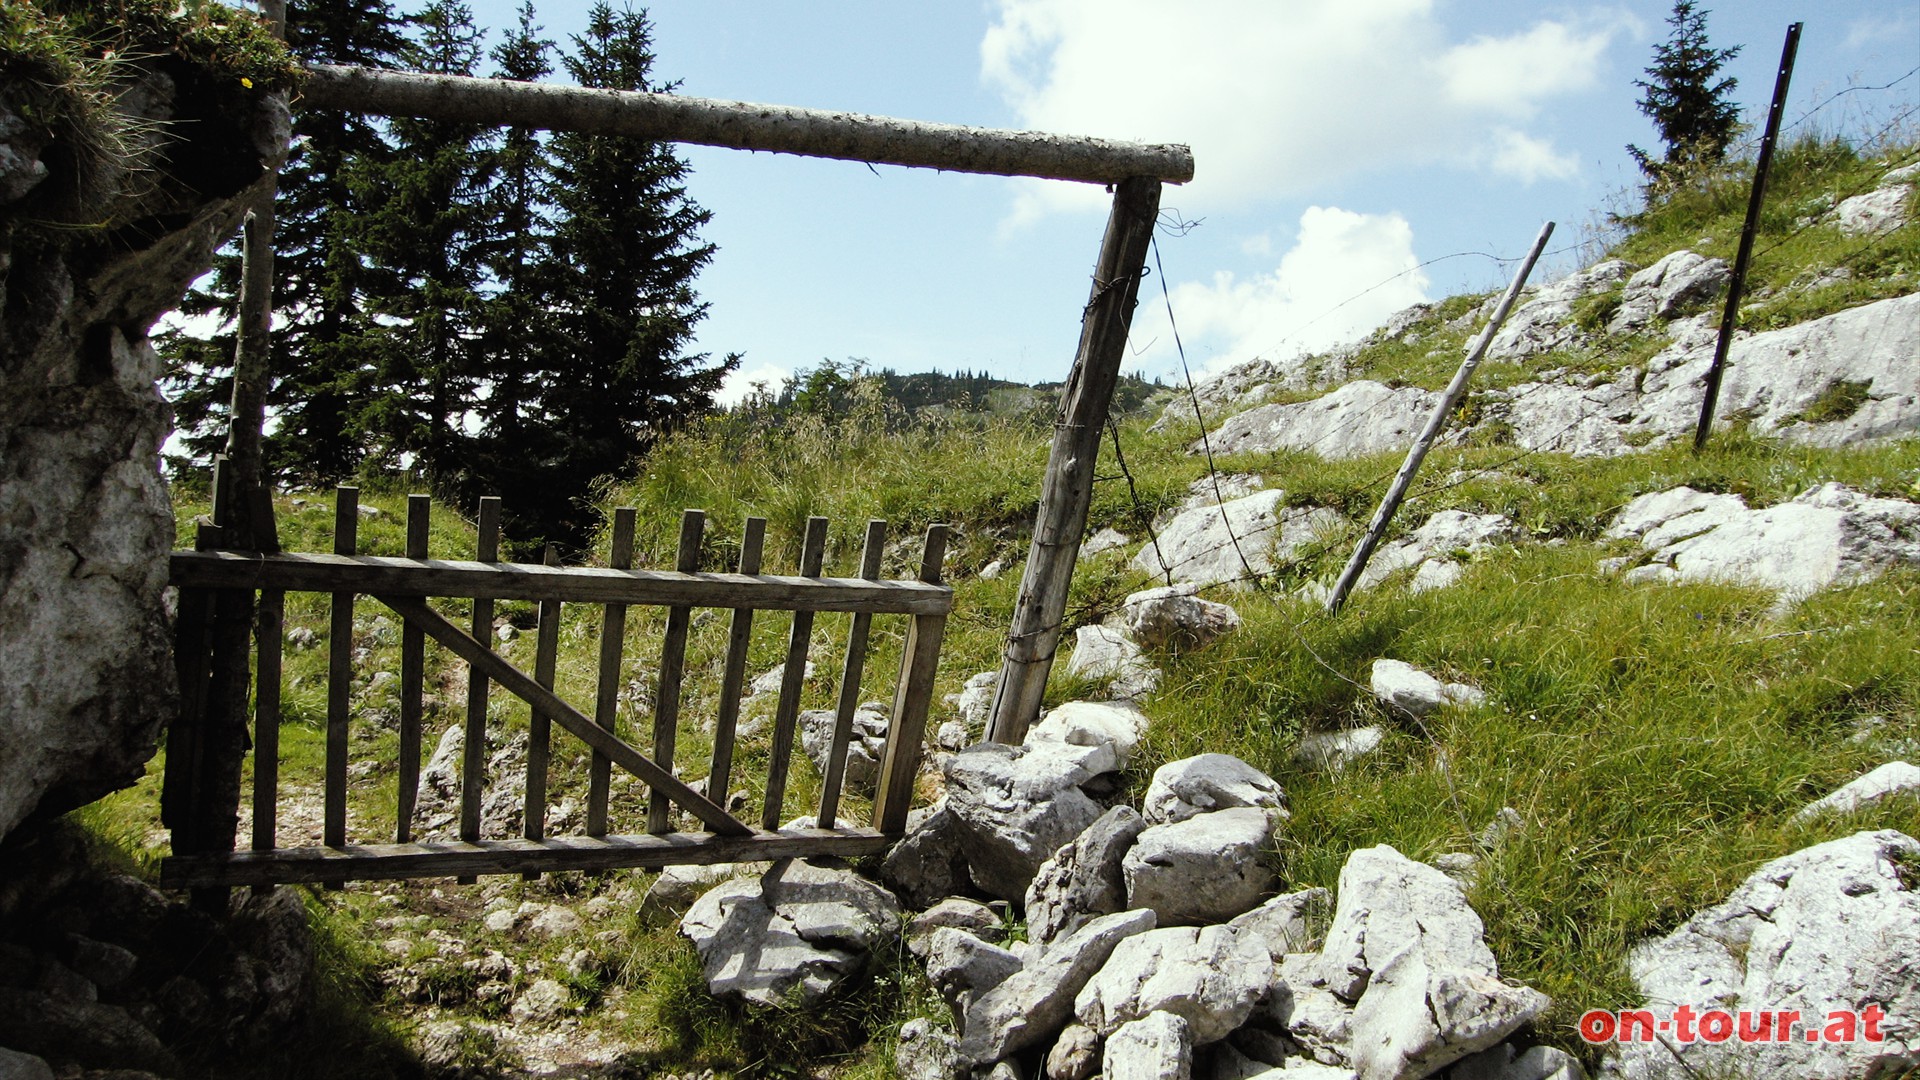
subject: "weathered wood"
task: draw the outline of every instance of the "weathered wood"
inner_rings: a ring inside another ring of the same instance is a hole
[[[531,710],[523,816],[526,840],[544,839],[550,755],[551,718],[536,706]],[[544,689],[553,690],[555,683],[559,634],[562,606],[560,602],[548,600],[539,605],[534,678]],[[544,552],[544,565],[558,565],[558,550],[549,543]],[[539,876],[530,872],[528,878]]]
[[[480,840],[487,765],[488,678],[481,665],[470,661],[461,778],[462,800],[459,831],[460,840],[471,841]],[[478,561],[490,564],[498,559],[501,501],[496,495],[479,499],[477,522]],[[490,651],[493,644],[493,601],[479,597],[472,602],[472,638],[483,648]]]
[[[161,821],[170,832],[171,848],[177,853],[198,852],[194,828],[201,737],[205,721],[212,659],[214,596],[209,589],[184,587],[179,592],[175,632],[175,666],[180,698],[178,710],[168,728],[166,770],[162,782]],[[203,519],[196,529],[196,546],[204,549],[212,545],[217,529]]]
[[[1017,745],[1037,714],[1059,642],[1069,588],[1086,524],[1101,439],[1126,347],[1128,331],[1159,206],[1162,185],[1155,179],[1136,177],[1119,183],[1094,275],[1093,291],[1084,311],[1077,355],[1062,397],[1028,559],[1016,601],[991,714],[990,738]]]
[[[347,780],[355,593],[338,590],[332,594],[329,628],[328,700],[323,801],[323,844],[335,848],[346,843]],[[337,488],[334,527],[334,549],[337,556],[353,556],[357,547],[358,489],[350,485]]]
[[[431,609],[422,598],[383,595],[377,599],[405,617],[418,623],[429,636],[461,657],[506,689],[531,705],[547,712],[555,721],[594,748],[653,787],[665,790],[670,797],[718,833],[737,836],[750,835],[752,830],[629,745],[582,714],[539,683]]]
[[[858,704],[872,618],[868,613],[856,613],[852,618],[836,710],[834,727],[816,820],[822,826],[831,828],[836,824],[855,712]],[[868,522],[863,549],[860,576],[865,579],[878,579],[886,536],[886,522],[875,519]]]
[[[917,614],[946,613],[952,609],[952,590],[909,581],[723,573],[681,574],[677,572],[462,561],[293,553],[267,556],[225,551],[175,551],[170,559],[171,582],[179,587],[344,591],[397,595],[475,597],[512,600],[663,606],[683,604],[699,607]]]
[[[244,885],[341,880],[368,880],[572,870],[589,872],[638,867],[756,861],[805,856],[834,855],[850,858],[882,852],[896,839],[870,829],[794,829],[735,837],[704,833],[676,833],[660,836],[559,837],[536,841],[524,839],[281,849],[273,852],[242,852],[209,856],[172,856],[161,863],[161,885],[171,888],[211,885]]]
[[[285,595],[278,591],[268,591],[260,595],[256,610],[255,638],[257,647],[254,732],[251,847],[256,850],[270,850],[276,847],[278,758],[283,663]]]
[[[763,828],[773,830],[779,827],[790,768],[806,662],[814,618],[812,610],[798,610],[794,612],[783,671],[781,689],[775,712],[769,768],[762,815]],[[799,569],[803,577],[813,577],[821,572],[829,520],[816,516],[809,518],[804,535]]]
[[[600,643],[595,722],[610,734],[617,731],[617,712],[624,648],[626,605],[610,602],[605,608]],[[607,833],[610,775],[610,762],[596,752],[589,765],[589,792],[586,816],[586,833],[592,837]],[[609,567],[616,572],[627,571],[632,561],[637,511],[630,507],[616,509]]]
[[[674,760],[691,608],[683,604],[668,609],[656,695],[653,753],[654,760],[671,769]],[[686,573],[698,571],[705,520],[704,511],[684,510],[677,552],[676,571]],[[670,829],[670,803],[663,792],[656,790],[649,794],[647,832],[661,835]],[[726,793],[720,792],[717,800],[724,806]]]
[[[314,64],[303,87],[304,103],[311,107],[451,121],[573,131],[972,173],[1028,176],[1106,184],[1140,176],[1181,184],[1193,177],[1193,156],[1185,146],[1136,144],[1101,139],[918,122],[869,115],[686,97]]]
[[[400,725],[397,770],[397,842],[406,843],[412,839],[413,820],[417,807],[422,752],[424,671],[424,633],[411,624],[404,624],[401,633],[401,666],[399,682]],[[431,496],[414,493],[408,497],[406,553],[409,559],[423,560],[427,558],[430,532]]]
[[[1517,299],[1554,229],[1554,222],[1545,223],[1482,333],[1448,385],[1410,449],[1366,531],[1336,582],[1325,607],[1330,616],[1337,613],[1364,569],[1398,509],[1420,466],[1439,437],[1466,390],[1469,380]]]
[[[903,832],[914,793],[926,723],[932,698],[946,619],[944,614],[914,616],[903,652],[901,674],[897,684],[888,738],[876,788],[874,826],[883,833],[897,835]],[[936,524],[928,527],[920,578],[931,585],[940,583],[948,537],[948,525]]]
[[[1696,452],[1703,450],[1709,438],[1730,345],[1736,327],[1746,279],[1765,198],[1766,187],[1803,24],[1796,22],[1788,26],[1768,117],[1757,158],[1748,207],[1728,284],[1728,292],[1716,341],[1715,351],[1704,379],[1704,393],[1693,444]]]
[[[732,610],[728,648],[724,663],[714,740],[714,746],[707,788],[708,795],[723,802],[729,798],[730,774],[740,705],[745,686],[745,673],[754,616],[754,608],[744,607]],[[741,576],[757,575],[761,565],[766,519],[750,516],[745,522],[738,571]]]

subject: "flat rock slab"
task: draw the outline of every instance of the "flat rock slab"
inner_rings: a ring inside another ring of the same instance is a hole
[[[1774,506],[1753,511],[1736,495],[1715,495],[1682,488],[1640,496],[1624,507],[1606,532],[1609,538],[1638,538],[1650,561],[1627,572],[1629,582],[1720,581],[1776,590],[1787,603],[1829,587],[1866,581],[1897,565],[1920,565],[1920,505],[1903,500],[1872,497],[1836,483],[1829,483]]]
[[[1822,1026],[1831,1011],[1876,1003],[1885,1010],[1884,1042],[1791,1040],[1751,1044],[1696,1041],[1677,1048],[1681,1062],[1660,1043],[1622,1043],[1602,1075],[1639,1080],[1673,1080],[1727,1070],[1744,1075],[1829,1080],[1866,1076],[1877,1059],[1910,1055],[1920,1063],[1920,887],[1920,842],[1894,829],[1859,833],[1810,847],[1764,864],[1720,904],[1699,912],[1671,934],[1633,948],[1627,966],[1650,1008],[1664,1016],[1683,1003],[1699,1010],[1748,1008],[1797,1011]]]
[[[1420,719],[1448,705],[1474,706],[1483,703],[1486,696],[1478,689],[1463,683],[1445,683],[1434,676],[1402,661],[1384,658],[1375,661],[1371,668],[1370,683],[1376,699],[1390,708]]]
[[[1168,1013],[1154,1013],[1120,1027],[1107,1040],[1103,1051],[1102,1074],[1107,1080],[1190,1080],[1193,1048],[1190,1026],[1182,1017]]]
[[[1049,743],[1100,750],[1083,760],[1083,767],[1092,775],[1126,769],[1134,749],[1147,732],[1150,723],[1148,717],[1135,705],[1126,701],[1095,702],[1073,701],[1057,706],[1030,728],[1023,742],[1029,745]]]
[[[1243,581],[1249,574],[1262,575],[1274,571],[1277,556],[1286,556],[1346,521],[1330,508],[1284,507],[1285,492],[1268,490],[1217,505],[1202,506],[1177,515],[1155,540],[1143,546],[1131,565],[1155,578],[1170,574],[1174,584],[1210,585]]]
[[[762,877],[728,880],[700,897],[681,920],[680,928],[699,952],[710,992],[765,1006],[785,1004],[795,994],[803,1002],[816,1001],[866,965],[870,951],[899,934],[902,912],[891,893],[854,873],[797,860],[781,860]]]
[[[1250,806],[1267,811],[1276,820],[1286,817],[1284,792],[1276,781],[1243,760],[1230,755],[1216,753],[1199,755],[1166,763],[1155,771],[1143,802],[1143,817],[1153,825],[1187,820],[1206,812]]]
[[[1030,955],[1023,968],[977,999],[965,1014],[965,1030],[959,1047],[963,1058],[976,1067],[990,1065],[1025,1047],[1039,1045],[1056,1035],[1072,1016],[1074,999],[1084,985],[1106,963],[1115,947],[1125,938],[1154,929],[1155,917],[1151,910],[1134,910],[1100,917],[1058,943]]]
[[[1335,914],[1318,962],[1318,973],[1326,988],[1349,1001],[1357,1001],[1367,988],[1371,975],[1411,945],[1428,957],[1428,968],[1438,971],[1462,970],[1497,978],[1497,961],[1484,942],[1484,925],[1457,884],[1436,868],[1410,859],[1387,844],[1352,852],[1339,877]]]
[[[1263,405],[1228,419],[1210,438],[1212,453],[1219,454],[1289,450],[1313,453],[1327,459],[1342,459],[1408,449],[1425,424],[1441,396],[1435,392],[1411,387],[1394,388],[1372,380],[1356,380],[1310,402]],[[1199,452],[1204,448],[1196,441],[1190,452]]]
[[[1897,795],[1920,795],[1920,768],[1905,761],[1894,761],[1881,766],[1854,780],[1797,812],[1794,819],[1799,821],[1830,813],[1837,814],[1851,813]]]
[[[1122,629],[1104,625],[1080,626],[1075,632],[1075,646],[1067,661],[1067,674],[1103,683],[1111,697],[1120,700],[1130,700],[1151,693],[1159,684],[1160,672],[1145,656],[1141,646]]]
[[[1125,909],[1127,894],[1122,861],[1148,823],[1135,811],[1124,804],[1112,808],[1042,865],[1026,895],[1028,941],[1044,945],[1071,933],[1094,918]]]
[[[985,742],[951,756],[944,767],[948,793],[946,807],[955,824],[956,835],[974,883],[989,894],[1019,903],[1042,863],[1101,816],[1102,809],[1077,786],[1099,774],[1089,770],[1079,748],[1042,742],[1015,747]]]
[[[1270,841],[1273,820],[1267,810],[1249,806],[1208,812],[1177,822],[1152,826],[1141,833],[1122,861],[1122,870],[1126,881],[1129,907],[1153,909],[1164,925],[1203,925],[1227,921],[1256,907],[1277,882],[1261,858]]]
[[[1101,1035],[1111,1037],[1121,1026],[1157,1013],[1169,1013],[1186,1019],[1194,1046],[1219,1041],[1243,1024],[1271,985],[1274,965],[1263,943],[1223,925],[1202,927],[1169,927],[1138,934],[1120,943],[1106,964],[1077,995],[1074,1010],[1082,1022]]]

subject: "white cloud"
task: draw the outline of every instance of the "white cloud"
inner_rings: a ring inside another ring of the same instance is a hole
[[[1890,45],[1900,49],[1902,42],[1909,48],[1920,28],[1920,19],[1909,13],[1859,18],[1849,23],[1844,47],[1849,50],[1858,50]]]
[[[1215,273],[1209,282],[1184,282],[1171,289],[1172,306],[1189,358],[1212,357],[1204,366],[1210,372],[1260,356],[1277,359],[1301,353],[1323,351],[1363,334],[1403,308],[1426,300],[1427,276],[1419,270],[1409,223],[1397,213],[1367,214],[1316,205],[1302,213],[1298,237],[1273,270],[1242,279],[1227,270]],[[1161,371],[1176,357],[1163,306],[1157,296],[1139,307],[1132,338],[1143,347],[1134,366]]]
[[[1560,98],[1597,87],[1607,46],[1636,23],[1628,15],[1602,8],[1570,21],[1543,19],[1503,36],[1457,40],[1430,0],[1194,0],[1176,7],[1147,0],[998,0],[998,10],[981,43],[981,74],[1029,128],[1155,142],[1186,142],[1196,153],[1196,180],[1180,195],[1183,209],[1198,213],[1312,193],[1348,176],[1386,167],[1442,164],[1496,171],[1517,161],[1510,133]],[[1105,202],[1086,186],[1036,182],[1020,189],[1014,222],[1055,210],[1095,207]],[[1529,141],[1535,176],[1567,175],[1540,166],[1544,162],[1572,163],[1538,133],[1517,132]]]
[[[739,404],[751,394],[762,388],[770,392],[778,392],[782,386],[792,375],[792,370],[768,363],[749,369],[737,369],[727,374],[715,396],[716,406],[729,407]]]
[[[1557,152],[1551,143],[1512,129],[1505,129],[1496,133],[1492,142],[1488,164],[1494,172],[1515,178],[1528,186],[1541,179],[1567,179],[1577,174],[1578,164],[1572,156]]]

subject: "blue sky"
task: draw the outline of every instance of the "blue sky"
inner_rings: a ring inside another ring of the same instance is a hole
[[[1408,303],[1500,286],[1508,269],[1546,219],[1559,222],[1547,274],[1572,269],[1605,208],[1623,208],[1637,176],[1624,145],[1658,146],[1632,85],[1667,32],[1668,0],[1567,5],[1511,0],[1018,0],[947,3],[670,0],[647,7],[656,29],[657,73],[689,95],[858,111],[916,119],[1191,144],[1197,179],[1166,191],[1162,206],[1199,226],[1158,238],[1175,317],[1195,373],[1350,340]],[[830,359],[857,358],[899,371],[981,369],[1022,381],[1061,379],[1070,364],[1107,204],[1101,188],[687,147],[691,196],[715,214],[705,235],[720,251],[697,285],[710,307],[697,347],[745,355],[734,390]],[[1730,68],[1749,119],[1762,121],[1788,23],[1806,23],[1786,116],[1802,130],[1876,131],[1903,118],[1909,136],[1920,127],[1920,7],[1911,0],[1721,0],[1708,17],[1716,45],[1745,47]],[[1129,368],[1146,375],[1179,375],[1158,281],[1149,278],[1136,319]],[[546,35],[560,40],[581,29],[587,3],[538,3]],[[506,27],[518,0],[471,0],[482,25]]]

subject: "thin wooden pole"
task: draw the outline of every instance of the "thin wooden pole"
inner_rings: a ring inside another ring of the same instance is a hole
[[[1106,184],[1144,175],[1178,184],[1193,178],[1193,157],[1186,146],[1137,144],[1028,131],[990,130],[858,114],[650,93],[591,89],[511,81],[313,64],[302,87],[303,102],[312,107],[387,115],[629,136],[637,138],[974,173],[1030,176]]]
[[[901,674],[897,685],[888,737],[875,794],[874,827],[886,834],[902,834],[913,797],[946,620],[946,614],[914,615],[903,652]],[[928,527],[919,580],[932,584],[939,584],[950,529],[942,523]]]
[[[1128,330],[1158,210],[1162,184],[1157,180],[1137,176],[1118,184],[1083,320],[1078,354],[1063,394],[1030,549],[1007,640],[989,724],[993,741],[1019,743],[1037,714],[1060,638],[1069,587],[1087,520],[1100,442],[1125,351]]]
[[[489,707],[488,679],[484,668],[470,659],[461,784],[462,802],[459,838],[465,842],[481,839],[483,802],[487,775],[487,726]],[[485,563],[498,561],[500,533],[501,500],[496,496],[484,496],[479,500],[477,528],[478,560]],[[475,598],[472,612],[472,636],[483,648],[492,649],[494,604],[492,600]],[[458,879],[461,884],[471,883],[471,879]]]
[[[1694,451],[1703,450],[1709,437],[1731,341],[1735,328],[1765,196],[1765,190],[1803,24],[1796,22],[1788,27],[1767,123],[1756,163],[1755,174],[1736,258],[1729,281],[1728,294],[1716,342],[1715,352],[1705,377],[1704,395],[1694,438]]]
[[[424,688],[424,633],[417,627],[408,623],[403,625],[399,698],[400,720],[397,784],[397,841],[403,843],[411,841],[419,788],[424,712],[422,697]],[[431,495],[413,493],[408,499],[406,554],[409,559],[426,560],[429,552]]]
[[[668,611],[655,704],[654,761],[671,770],[674,759],[691,608],[685,605],[674,605]],[[698,570],[706,514],[700,510],[684,510],[677,552],[676,571],[692,574]],[[669,831],[671,803],[666,794],[656,789],[650,792],[647,825],[648,833],[661,834]],[[725,795],[720,792],[718,798],[724,805]]]
[[[270,591],[261,593],[256,614],[257,673],[256,678],[251,847],[256,850],[270,850],[276,847],[278,758],[284,635],[284,592]]]
[[[531,708],[523,818],[526,839],[535,841],[544,839],[550,758],[551,717],[537,706]],[[544,600],[539,606],[534,679],[542,687],[551,691],[555,685],[562,602],[555,600]],[[555,545],[547,544],[543,559],[544,565],[555,566],[560,562]],[[524,874],[525,880],[535,880],[540,876],[536,870]]]
[[[796,610],[793,615],[780,692],[775,712],[771,754],[762,817],[762,827],[769,830],[780,828],[807,657],[815,615],[812,610]],[[803,577],[815,577],[821,572],[829,519],[816,516],[809,518],[804,536],[799,571]]]
[[[845,773],[854,717],[858,704],[872,618],[869,613],[857,613],[852,618],[837,705],[835,720],[816,822],[820,828],[836,828],[839,804]],[[859,576],[870,580],[879,578],[886,535],[886,521],[876,519],[868,521]]]
[[[728,648],[725,660],[715,732],[713,755],[707,788],[708,795],[726,806],[740,704],[745,682],[745,670],[751,638],[754,608],[732,608]],[[757,575],[760,569],[766,522],[764,518],[750,517],[746,519],[737,572],[742,575]]]
[[[323,846],[338,848],[346,844],[347,771],[350,728],[350,700],[354,622],[354,593],[335,591],[330,601],[327,729],[323,799]],[[345,485],[337,487],[334,528],[334,554],[347,556],[356,554],[359,488]],[[328,888],[341,888],[342,882],[328,882]]]
[[[617,731],[617,713],[624,648],[626,605],[609,603],[605,606],[600,642],[595,722],[609,733]],[[610,777],[610,760],[596,751],[590,762],[586,831],[589,836],[604,836],[607,830]],[[616,508],[609,563],[610,568],[617,571],[629,570],[632,562],[637,512],[634,508]]]
[[[1545,223],[1502,298],[1487,326],[1441,396],[1421,433],[1415,441],[1364,535],[1338,580],[1327,603],[1328,615],[1336,614],[1360,576],[1402,502],[1418,469],[1444,429],[1447,421],[1465,393],[1468,382],[1509,313],[1554,229],[1554,222]]]

